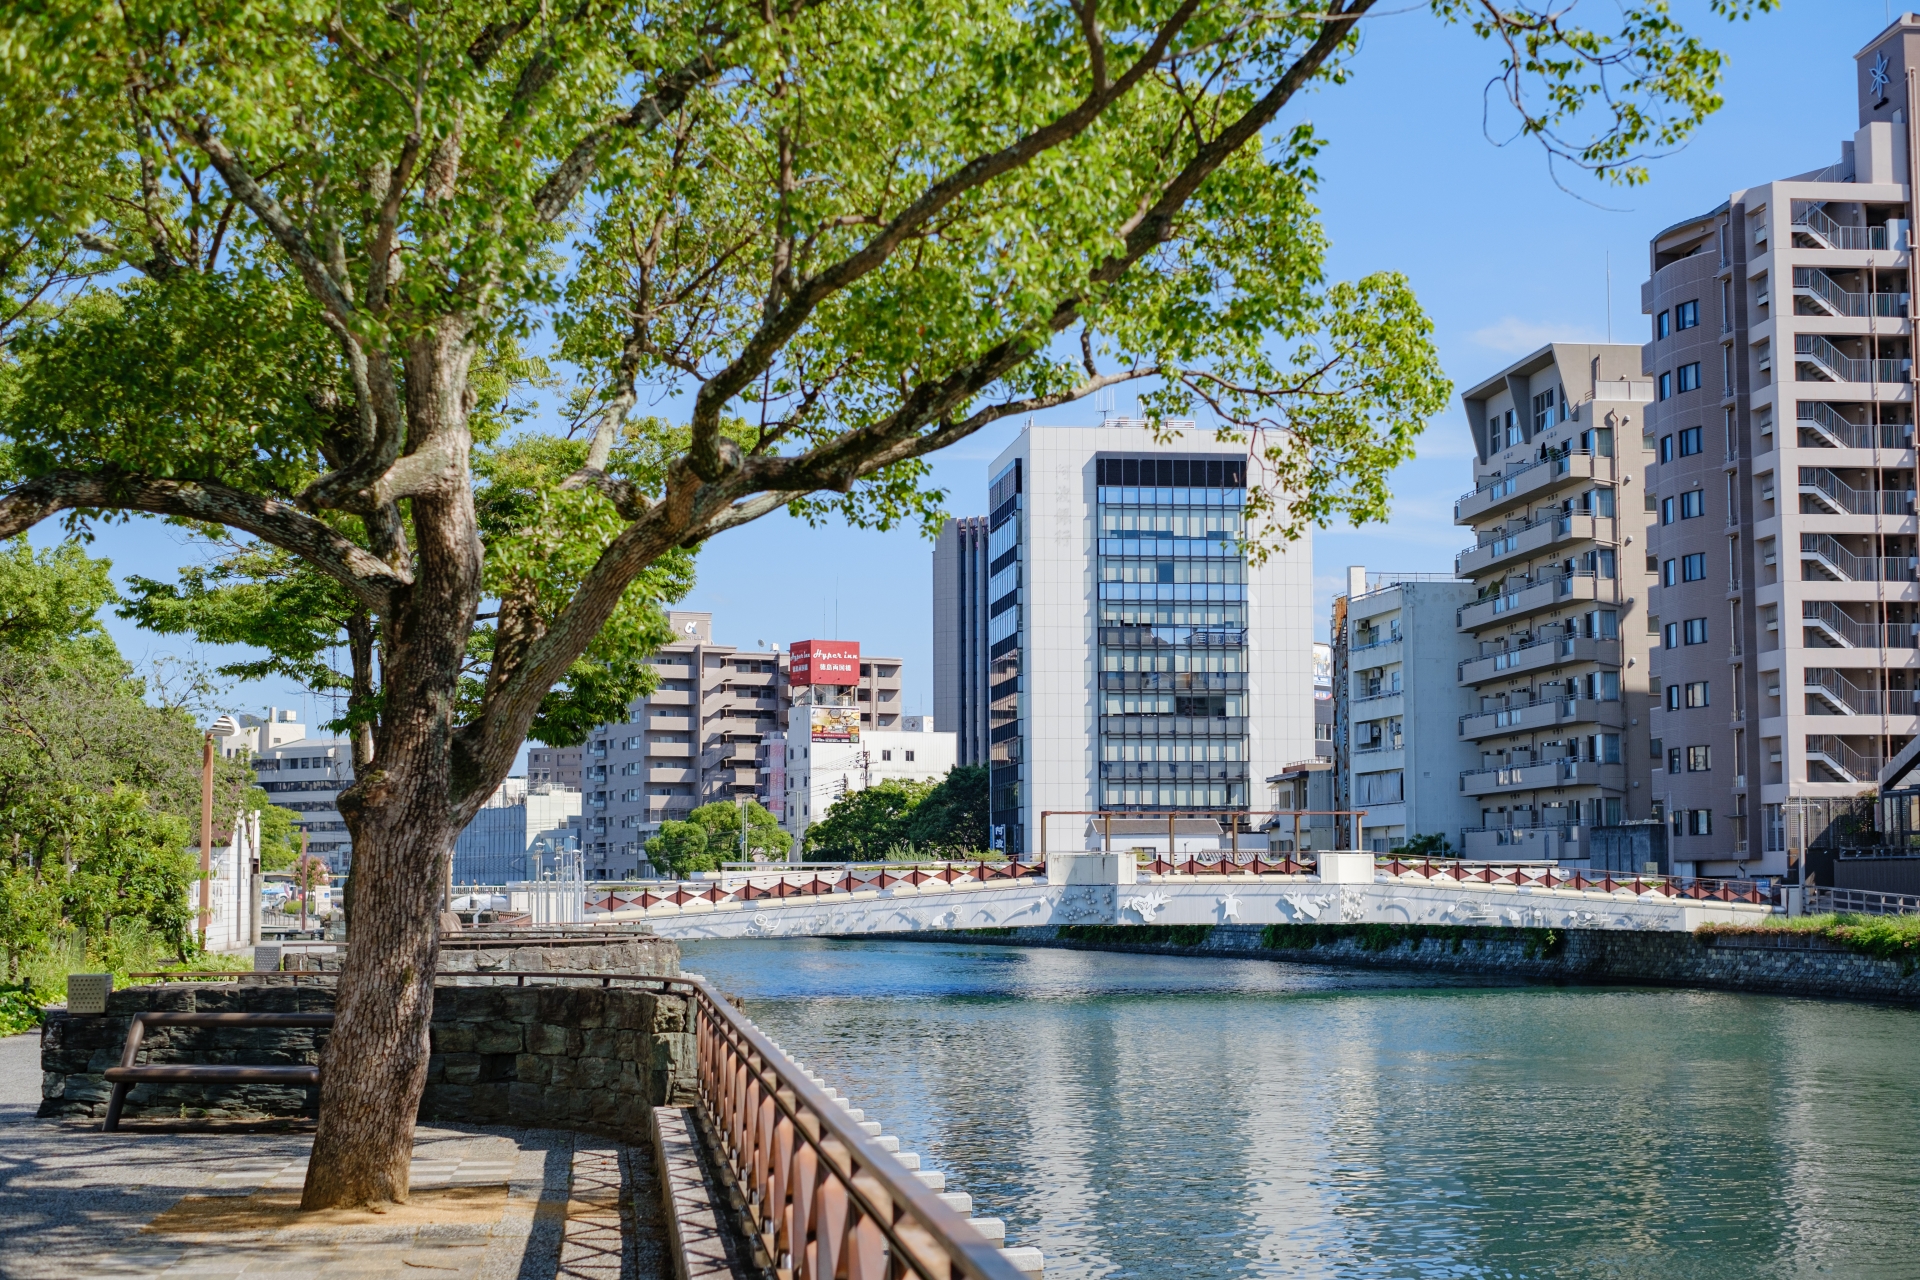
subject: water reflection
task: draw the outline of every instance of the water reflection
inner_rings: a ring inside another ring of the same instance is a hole
[[[1008,1219],[1010,1238],[1045,1249],[1050,1280],[1108,1277],[1667,1277],[1920,1276],[1919,1123],[1912,1080],[1920,1017],[1910,1011],[1707,993],[1473,986],[1287,965],[944,944],[747,941],[688,943],[687,966],[746,996],[754,1019],[975,1197],[978,1212]]]

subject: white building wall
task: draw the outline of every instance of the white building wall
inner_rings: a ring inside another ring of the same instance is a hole
[[[987,474],[995,476],[1017,459],[1023,463],[1020,718],[1025,770],[1020,801],[1027,859],[1038,857],[1040,813],[1099,809],[1097,665],[1098,600],[1095,457],[1099,454],[1226,454],[1244,448],[1201,430],[1174,431],[1164,443],[1148,428],[1118,418],[1105,425],[1088,427],[1029,426],[992,464]],[[1274,552],[1261,567],[1248,566],[1250,802],[1263,803],[1266,777],[1314,755],[1312,667],[1312,553],[1310,534]],[[1060,818],[1048,825],[1049,848],[1090,846],[1086,820]]]

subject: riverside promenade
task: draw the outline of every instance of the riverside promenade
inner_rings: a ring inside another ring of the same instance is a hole
[[[295,1213],[312,1135],[298,1132],[160,1130],[150,1121],[110,1135],[91,1124],[37,1118],[41,1089],[40,1036],[32,1034],[0,1039],[0,1279],[9,1280],[129,1280],[152,1277],[234,1280],[273,1276],[317,1280],[428,1280],[665,1280],[671,1271],[658,1223],[632,1217],[659,1200],[649,1158],[601,1139],[553,1130],[422,1126],[417,1130],[412,1179],[413,1204],[386,1213]]]

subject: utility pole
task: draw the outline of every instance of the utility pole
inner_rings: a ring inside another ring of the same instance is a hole
[[[209,728],[204,737],[203,748],[200,871],[198,913],[198,934],[200,947],[205,950],[210,912],[210,883],[213,830],[212,806],[215,750],[213,733]]]

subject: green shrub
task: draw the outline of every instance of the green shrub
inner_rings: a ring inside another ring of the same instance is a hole
[[[1203,945],[1212,932],[1213,925],[1063,925],[1058,928],[1056,936],[1063,940],[1093,943],[1167,945],[1183,947],[1197,947]]]
[[[1362,952],[1386,952],[1402,946],[1417,951],[1427,939],[1448,942],[1450,951],[1460,952],[1467,941],[1522,941],[1527,959],[1555,955],[1563,948],[1565,939],[1552,929],[1384,923],[1345,923],[1337,924],[1271,924],[1262,930],[1262,947],[1272,950],[1304,950],[1350,938],[1357,939]]]

